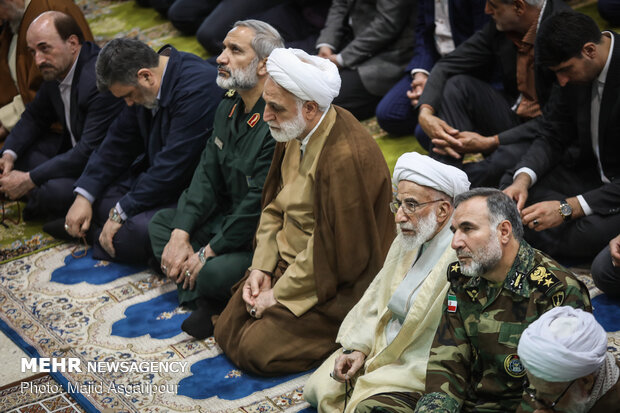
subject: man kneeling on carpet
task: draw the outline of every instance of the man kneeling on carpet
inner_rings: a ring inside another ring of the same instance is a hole
[[[392,196],[389,172],[383,155],[371,136],[349,112],[330,104],[341,88],[337,67],[327,59],[309,55],[299,49],[280,49],[273,50],[267,61],[268,78],[263,91],[266,106],[264,116],[277,143],[273,160],[263,191],[263,210],[256,236],[256,247],[248,275],[238,284],[233,296],[215,324],[215,339],[231,361],[246,371],[263,375],[271,375],[306,370],[315,366],[336,349],[335,338],[339,327],[346,314],[360,298],[382,265],[394,235],[394,224],[389,205]]]
[[[529,383],[535,387],[525,387],[531,406],[524,406],[523,411],[534,411],[538,413],[562,412],[583,413],[589,412],[596,413],[617,412],[620,406],[620,362],[607,349],[607,334],[591,313],[565,306],[555,308],[544,314],[524,331],[518,346],[518,353],[527,372]]]
[[[182,194],[176,209],[165,209],[158,212],[148,225],[152,247],[164,273],[177,283],[180,303],[195,310],[181,326],[184,331],[199,339],[208,337],[213,331],[211,316],[220,312],[230,297],[230,288],[242,278],[252,259],[252,240],[259,220],[262,188],[272,159],[275,142],[272,138],[267,124],[260,118],[266,104],[261,96],[267,75],[266,60],[273,49],[283,46],[283,40],[277,31],[267,23],[255,20],[238,21],[223,41],[224,49],[217,59],[219,65],[217,84],[228,91],[217,109],[212,137],[208,142],[190,185]]]
[[[406,153],[398,159],[394,170],[393,183],[399,188],[391,207],[401,231],[393,243],[383,267],[361,299],[343,321],[336,341],[344,347],[332,354],[310,378],[304,389],[304,397],[322,412],[343,411],[352,412],[360,401],[376,394],[391,391],[424,391],[425,368],[429,355],[435,329],[439,323],[444,298],[448,288],[446,269],[456,258],[451,242],[450,220],[453,212],[453,197],[468,189],[470,184],[465,172],[417,153]],[[351,394],[345,395],[347,384],[354,388]]]

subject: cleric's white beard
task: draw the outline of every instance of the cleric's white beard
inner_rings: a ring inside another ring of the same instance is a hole
[[[418,224],[416,228],[409,222],[399,224],[400,228],[403,229],[415,230],[415,234],[411,235],[404,235],[402,232],[399,234],[400,240],[403,250],[407,251],[411,251],[416,249],[426,242],[429,241],[437,229],[438,225],[435,211],[433,210],[426,216],[418,220]]]
[[[300,137],[307,125],[305,120],[302,114],[302,106],[303,106],[300,102],[297,106],[297,113],[296,117],[288,121],[281,122],[278,129],[272,128],[271,123],[272,122],[268,122],[271,134],[274,139],[278,142],[287,142],[293,139]]]

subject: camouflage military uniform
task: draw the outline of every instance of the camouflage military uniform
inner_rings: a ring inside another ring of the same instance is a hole
[[[438,412],[477,412],[503,412],[516,410],[522,398],[522,384],[525,371],[517,355],[517,343],[524,329],[546,311],[556,306],[566,305],[591,311],[589,295],[585,286],[554,260],[522,241],[516,258],[503,284],[495,285],[480,277],[468,277],[461,274],[458,262],[451,264],[447,271],[451,285],[444,307],[442,318],[435,336],[427,369],[425,394],[417,404],[415,413]]]

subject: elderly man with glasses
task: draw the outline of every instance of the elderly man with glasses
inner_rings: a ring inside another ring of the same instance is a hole
[[[398,189],[394,200],[390,205],[400,232],[392,245],[382,269],[356,306],[349,312],[340,328],[337,341],[341,346],[310,378],[304,389],[304,397],[321,412],[338,411],[352,412],[364,400],[385,392],[411,392],[424,390],[426,365],[434,332],[439,322],[444,297],[448,287],[445,271],[448,264],[456,259],[454,252],[450,247],[451,233],[449,229],[454,196],[467,190],[470,184],[465,173],[457,168],[446,165],[418,153],[406,153],[399,158],[394,169],[393,183]]]
[[[570,307],[558,307],[545,313],[525,330],[519,342],[518,353],[530,379],[523,384],[531,405],[522,409],[526,411],[533,410],[537,413],[558,412],[584,413],[589,412],[617,412],[620,405],[620,362],[607,349],[608,340],[606,332],[590,313]]]

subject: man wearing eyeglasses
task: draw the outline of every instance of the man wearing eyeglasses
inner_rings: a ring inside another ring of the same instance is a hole
[[[537,413],[558,412],[584,413],[589,412],[617,412],[620,405],[620,362],[607,349],[607,334],[591,313],[569,307],[557,307],[545,313],[525,330],[519,342],[518,353],[526,370],[529,381],[525,383],[524,387],[530,407],[524,406],[523,410]]]
[[[526,373],[517,353],[518,341],[524,329],[546,311],[556,306],[567,305],[591,311],[589,295],[584,285],[558,263],[523,241],[523,229],[520,217],[514,202],[499,190],[490,188],[476,188],[455,197],[455,210],[451,225],[453,233],[452,246],[459,260],[449,265],[447,270],[450,287],[445,298],[441,320],[433,341],[426,373],[425,394],[416,402],[406,401],[417,413],[438,412],[501,412],[516,411],[523,397],[523,383]]]
[[[416,367],[426,365],[434,333],[440,318],[443,301],[448,285],[445,275],[445,267],[456,258],[454,252],[450,247],[451,233],[449,228],[454,196],[467,190],[470,184],[464,171],[413,152],[402,155],[398,160],[394,169],[393,182],[398,188],[394,201],[390,205],[400,231],[392,245],[383,267],[361,299],[343,321],[336,341],[343,347],[333,353],[310,378],[304,389],[304,398],[322,412],[340,411],[351,412],[363,404],[376,403],[376,394],[392,391],[424,391],[425,369]]]

